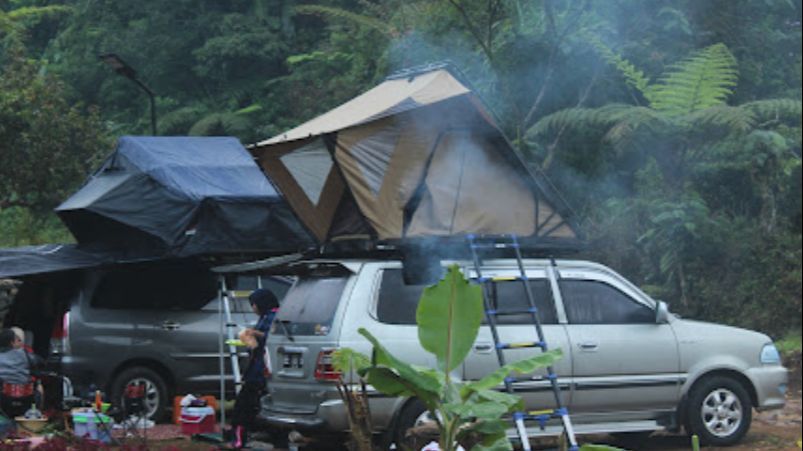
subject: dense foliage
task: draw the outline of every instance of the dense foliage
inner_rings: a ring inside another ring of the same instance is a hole
[[[268,137],[312,117],[367,89],[394,69],[444,59],[451,59],[494,111],[506,133],[532,164],[545,170],[576,211],[594,246],[589,255],[614,267],[686,315],[754,327],[776,334],[801,326],[801,0],[609,0],[241,0],[225,2],[218,0],[0,0],[0,245],[15,245],[64,235],[44,213],[77,185],[97,158],[110,150],[110,137],[149,133],[148,100],[143,91],[99,62],[96,55],[115,51],[137,70],[139,78],[156,93],[159,134],[232,134],[247,143]]]

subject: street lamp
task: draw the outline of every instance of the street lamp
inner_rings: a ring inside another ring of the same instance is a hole
[[[116,54],[112,53],[99,55],[99,59],[108,65],[118,74],[132,81],[148,94],[150,102],[151,125],[152,135],[156,136],[156,118],[155,107],[154,92],[141,81],[137,78],[136,71],[124,61]]]

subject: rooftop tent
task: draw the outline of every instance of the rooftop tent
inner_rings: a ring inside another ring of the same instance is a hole
[[[285,196],[288,202],[320,244],[352,238],[392,241],[428,237],[448,237],[469,234],[516,234],[533,246],[574,246],[580,242],[577,231],[570,221],[569,210],[542,174],[531,172],[511,146],[480,101],[457,77],[443,67],[394,76],[352,100],[287,132],[257,144],[250,149],[262,167]]]
[[[114,248],[153,250],[163,256],[182,256],[234,252],[285,253],[307,248],[314,244],[309,234],[296,218],[282,197],[264,176],[249,154],[234,137],[132,137],[121,137],[116,149],[78,191],[55,210],[82,246],[96,244]]]

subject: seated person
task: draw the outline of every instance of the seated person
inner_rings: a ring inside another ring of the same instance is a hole
[[[34,400],[34,385],[32,381],[32,370],[41,364],[41,358],[34,354],[28,353],[22,346],[22,341],[11,329],[3,329],[0,333],[0,381],[2,385],[2,394],[0,398],[0,406],[5,414],[11,418],[21,415],[30,408]]]

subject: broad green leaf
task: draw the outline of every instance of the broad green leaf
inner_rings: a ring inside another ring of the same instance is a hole
[[[444,410],[462,419],[467,420],[472,418],[491,419],[495,419],[499,418],[509,411],[507,406],[494,402],[469,402],[467,403],[451,403],[443,405]]]
[[[350,348],[340,348],[332,353],[332,364],[335,369],[345,374],[351,373],[370,366],[370,358],[367,356]]]
[[[484,401],[490,401],[504,406],[507,410],[509,412],[513,410],[523,410],[523,401],[519,396],[507,393],[489,389],[483,389],[472,393],[472,396],[468,399],[474,399]]]
[[[464,278],[457,265],[451,265],[444,278],[437,284],[426,288],[423,293],[416,312],[419,340],[423,348],[435,355],[439,369],[447,373],[458,367],[469,353],[478,333],[483,314],[481,287],[471,284]]]
[[[357,331],[374,345],[372,362],[375,367],[386,367],[391,369],[397,373],[401,379],[408,382],[418,390],[431,393],[440,394],[442,390],[442,385],[438,379],[430,374],[423,372],[404,362],[396,358],[386,350],[371,333],[362,327]]]
[[[498,434],[486,437],[486,438],[483,442],[472,447],[470,451],[508,451],[514,449],[504,433],[500,435]]]
[[[463,397],[469,396],[466,390],[475,391],[494,388],[503,382],[505,378],[512,373],[525,374],[533,372],[537,369],[546,367],[551,365],[562,357],[562,351],[558,348],[527,359],[508,364],[500,368],[478,381],[465,384],[463,387]]]
[[[435,409],[438,405],[440,401],[439,394],[422,388],[402,378],[395,372],[391,369],[386,367],[371,367],[364,371],[363,376],[375,389],[389,396],[408,397],[416,397],[426,404],[429,409]]]

